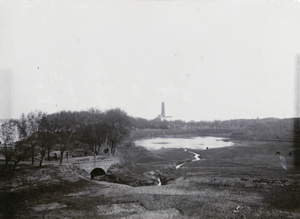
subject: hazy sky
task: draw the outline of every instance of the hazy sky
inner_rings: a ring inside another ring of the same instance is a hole
[[[1,97],[0,118],[19,117],[21,113],[39,109],[50,113],[62,110],[79,110],[95,107],[103,110],[118,107],[126,111],[129,115],[151,119],[160,113],[161,101],[165,102],[166,114],[182,120],[203,120],[268,117],[294,117],[295,93],[295,66],[296,54],[300,52],[300,3],[295,1],[204,1],[132,1],[36,0],[23,1],[11,0],[0,0],[0,75]]]

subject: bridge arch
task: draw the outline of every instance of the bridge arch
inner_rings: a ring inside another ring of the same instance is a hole
[[[90,172],[91,178],[92,179],[97,176],[105,176],[106,174],[105,170],[101,168],[97,167],[99,168],[95,168]]]

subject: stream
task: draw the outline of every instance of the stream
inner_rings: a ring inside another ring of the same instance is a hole
[[[204,149],[215,148],[226,147],[234,145],[234,143],[230,141],[228,141],[228,139],[217,137],[196,137],[192,138],[154,138],[139,140],[138,140],[133,143],[137,146],[141,146],[151,151],[152,150],[157,150],[165,148],[184,148],[184,152],[186,152],[192,154],[194,159],[190,161],[193,161],[191,162],[199,161],[201,160],[200,156],[201,155],[190,150],[195,149]],[[173,164],[176,170],[177,169],[178,169],[186,164],[186,162],[185,162],[177,164]],[[159,177],[157,178],[158,184],[156,185],[160,186],[162,185],[161,180]]]
[[[191,162],[197,162],[201,161],[201,150],[208,150],[206,149],[225,147],[232,146],[234,143],[227,140],[228,139],[217,137],[196,137],[192,138],[155,138],[139,140],[134,141],[135,146],[139,147],[143,147],[149,151],[169,149],[181,149],[179,155],[174,159],[170,159],[169,165],[173,165],[173,168],[168,168],[172,173],[173,169],[176,172],[183,167],[189,166]],[[128,167],[124,167],[120,166],[115,168],[111,173],[106,175],[102,180],[110,182],[129,185],[134,187],[147,185],[150,186],[159,186],[166,185],[169,180],[173,180],[173,178],[168,176],[168,173],[164,172],[160,172],[161,165],[157,170],[155,166],[152,170],[147,170],[147,172],[141,173],[136,174],[129,171]],[[180,159],[181,153],[185,159]],[[186,158],[188,154],[189,159]],[[167,151],[162,153],[168,153]]]

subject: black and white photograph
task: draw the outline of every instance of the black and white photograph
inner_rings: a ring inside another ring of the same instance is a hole
[[[40,0],[0,0],[0,218],[44,219],[111,218],[146,219],[209,218],[243,219],[262,218],[300,218],[300,0]]]

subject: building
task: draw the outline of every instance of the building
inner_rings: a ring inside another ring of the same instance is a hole
[[[166,103],[162,102],[161,107],[161,115],[160,113],[157,117],[157,119],[160,119],[162,121],[170,121],[172,117],[173,116],[166,116],[165,113],[165,104]]]

